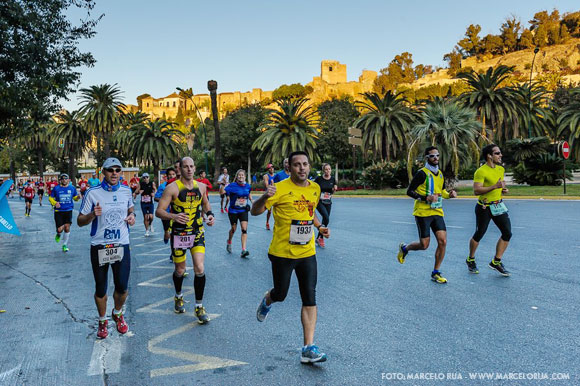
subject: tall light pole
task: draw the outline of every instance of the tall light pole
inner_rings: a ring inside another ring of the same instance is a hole
[[[175,87],[178,91],[182,92],[182,94],[187,96],[191,101],[197,113],[204,131],[204,149],[205,169],[206,175],[208,175],[208,152],[209,152],[207,148],[207,136],[206,127],[203,121],[203,119],[195,102],[193,98],[193,94],[186,91],[179,87]]]
[[[537,45],[534,50],[534,54],[531,66],[530,74],[529,91],[529,105],[528,126],[528,138],[532,138],[532,131],[531,129],[532,121],[531,117],[532,113],[532,77],[534,65],[535,58],[538,52],[539,52],[539,48]]]

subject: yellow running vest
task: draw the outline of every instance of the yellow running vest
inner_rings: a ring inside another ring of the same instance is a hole
[[[439,169],[437,176],[428,169],[425,167],[421,169],[426,175],[425,182],[414,191],[421,196],[426,196],[436,194],[445,199],[449,199],[449,193],[444,188],[444,180],[443,173]],[[426,217],[435,215],[440,216],[444,216],[443,208],[432,208],[431,203],[420,200],[415,200],[413,212],[413,216]]]

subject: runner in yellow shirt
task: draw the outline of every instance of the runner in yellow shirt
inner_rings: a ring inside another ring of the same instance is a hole
[[[265,294],[257,310],[257,318],[261,323],[265,320],[273,302],[283,302],[287,295],[293,270],[295,271],[299,286],[302,302],[301,319],[303,328],[304,342],[301,357],[301,363],[325,362],[327,358],[326,354],[320,352],[317,346],[313,344],[317,317],[317,309],[315,295],[317,279],[317,267],[314,234],[314,228],[318,229],[325,238],[330,237],[330,230],[322,226],[314,212],[320,198],[320,186],[309,179],[310,166],[307,154],[303,150],[289,154],[290,177],[277,183],[270,183],[264,195],[253,203],[251,214],[255,216],[262,214],[266,209],[276,208],[273,212],[275,222],[272,241],[268,253],[272,266],[274,287]]]
[[[398,260],[402,265],[409,251],[420,250],[426,250],[430,243],[430,231],[433,231],[437,241],[437,248],[435,252],[435,262],[431,277],[434,282],[441,284],[447,283],[447,279],[441,275],[440,268],[446,252],[447,236],[442,205],[442,199],[457,198],[456,192],[452,190],[448,193],[444,188],[444,179],[443,174],[439,167],[439,151],[435,146],[427,147],[424,153],[425,159],[425,166],[416,173],[407,190],[407,195],[415,200],[413,211],[419,234],[419,241],[408,244],[403,243],[399,244]]]
[[[511,227],[511,222],[508,214],[508,210],[502,199],[502,195],[508,193],[505,183],[504,174],[504,168],[500,165],[502,161],[502,154],[500,148],[494,144],[490,144],[483,148],[482,153],[486,163],[475,172],[473,185],[475,194],[479,196],[475,209],[476,219],[476,230],[469,243],[469,255],[466,261],[468,268],[471,273],[479,273],[475,260],[475,253],[480,242],[487,230],[490,220],[492,220],[501,231],[501,235],[497,243],[495,256],[489,264],[489,267],[497,271],[504,276],[510,276],[510,272],[506,270],[501,260],[512,236]]]

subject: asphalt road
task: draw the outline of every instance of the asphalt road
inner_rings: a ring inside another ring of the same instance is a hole
[[[96,311],[93,301],[94,284],[89,259],[89,228],[73,227],[67,255],[55,244],[51,207],[34,204],[31,218],[24,218],[24,201],[10,200],[22,237],[0,234],[0,310],[0,385],[204,385],[309,384],[356,385],[395,383],[407,385],[439,384],[453,380],[457,384],[513,384],[501,377],[519,377],[518,384],[580,384],[580,315],[580,240],[578,236],[580,201],[508,201],[514,234],[503,261],[512,274],[508,279],[487,268],[500,233],[492,224],[477,253],[480,275],[469,275],[464,262],[470,237],[474,230],[474,200],[451,200],[444,203],[448,228],[447,256],[441,269],[450,282],[443,286],[430,281],[435,245],[434,238],[428,251],[411,253],[403,266],[396,261],[397,243],[417,239],[410,199],[380,199],[336,198],[333,206],[330,226],[332,233],[325,249],[317,251],[319,320],[315,341],[328,356],[328,362],[309,367],[299,363],[301,343],[300,300],[295,278],[285,303],[275,304],[265,323],[256,322],[256,306],[271,283],[270,265],[266,255],[271,233],[264,228],[265,216],[250,218],[248,247],[251,253],[249,260],[240,259],[239,230],[235,237],[233,254],[226,253],[227,215],[218,213],[216,226],[206,229],[206,267],[207,281],[204,303],[213,320],[207,325],[198,325],[193,315],[192,277],[186,281],[186,314],[174,314],[169,248],[162,243],[161,222],[155,220],[155,235],[145,239],[141,213],[131,234],[132,266],[126,316],[131,331],[122,337],[113,329],[105,341],[96,340]],[[215,212],[219,212],[218,196],[210,197]],[[113,288],[110,278],[109,295]]]

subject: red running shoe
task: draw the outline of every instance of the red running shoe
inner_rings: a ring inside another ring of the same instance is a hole
[[[117,331],[122,334],[125,334],[128,330],[128,326],[124,319],[124,317],[122,313],[118,315],[116,315],[113,310],[112,314],[112,318],[116,324]]]
[[[324,239],[325,238],[321,237],[317,239],[317,243],[321,248],[325,248],[325,244]]]
[[[97,336],[97,337],[101,339],[105,339],[108,335],[108,327],[107,329],[108,324],[108,320],[102,320],[104,321],[99,321]]]
[[[221,213],[224,213],[224,209],[222,207],[221,209]]]
[[[269,223],[266,223],[266,230],[270,230],[270,226]]]

